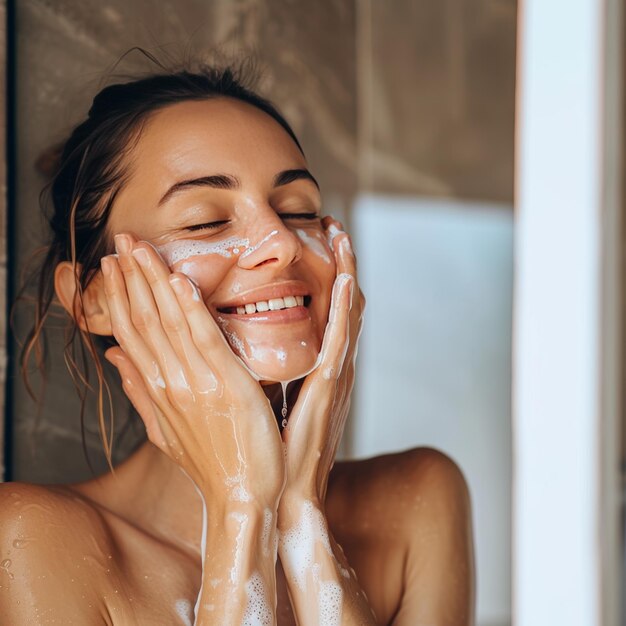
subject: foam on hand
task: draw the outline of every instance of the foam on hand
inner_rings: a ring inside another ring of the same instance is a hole
[[[246,583],[245,587],[247,599],[242,626],[273,626],[274,622],[273,612],[267,599],[266,591],[261,577],[258,573],[254,573]]]
[[[332,558],[333,562],[337,565],[331,546],[324,516],[310,501],[305,501],[302,505],[299,522],[285,533],[280,533],[281,558],[285,567],[285,571],[292,580],[307,597],[315,600],[319,624],[326,626],[337,626],[341,624],[343,593],[341,586],[335,581],[321,581],[321,564],[316,557],[316,548],[320,547]]]

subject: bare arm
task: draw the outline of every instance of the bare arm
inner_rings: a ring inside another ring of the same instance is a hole
[[[211,502],[208,517],[206,504],[202,545],[203,573],[201,590],[195,607],[196,625],[275,622],[276,511],[284,483],[284,454],[277,425],[269,403],[260,386],[235,357],[193,284],[184,275],[172,274],[151,246],[134,243],[130,236],[117,236],[119,258],[103,258],[104,284],[113,332],[121,347],[107,351],[107,357],[119,370],[125,392],[143,419],[150,440],[181,467],[193,482],[205,502]]]
[[[300,625],[349,626],[356,625],[363,626],[376,624],[372,610],[343,552],[330,533],[323,507],[316,501],[298,497],[288,497],[281,503],[279,554],[289,585],[289,592],[294,610]]]
[[[208,524],[203,559],[203,578],[196,608],[196,625],[227,624],[275,624],[276,579],[275,574],[276,553],[275,548],[276,531],[275,526],[276,514],[268,508],[261,510],[256,506],[244,506],[240,504],[218,511],[212,511],[212,521]]]
[[[287,483],[278,508],[279,554],[286,576],[290,596],[298,624],[305,626],[330,626],[375,625],[374,614],[341,549],[331,535],[324,508],[328,479],[348,412],[354,376],[354,362],[358,337],[361,329],[364,300],[356,282],[356,265],[348,235],[341,230],[341,223],[325,217],[324,224],[331,239],[337,267],[337,274],[318,367],[306,378],[283,435],[286,446]]]

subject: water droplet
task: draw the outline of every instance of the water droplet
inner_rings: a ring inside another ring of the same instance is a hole
[[[32,540],[29,538],[21,538],[19,539],[15,539],[12,543],[13,547],[17,548],[18,549],[22,549],[26,547],[26,545]]]
[[[8,575],[10,580],[14,579],[14,575],[10,572],[9,573],[9,568],[13,562],[9,559],[4,559],[0,564],[0,569],[3,569]]]
[[[282,417],[285,419],[287,416],[288,409],[287,404],[287,398],[286,394],[287,390],[287,382],[281,382],[281,385],[283,397],[283,404],[281,412]]]

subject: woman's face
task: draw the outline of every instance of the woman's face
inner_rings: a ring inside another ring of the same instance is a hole
[[[222,98],[174,104],[152,115],[130,155],[130,177],[114,204],[109,223],[110,234],[125,232],[152,243],[172,270],[184,273],[197,283],[204,301],[235,351],[260,380],[283,381],[299,378],[314,367],[325,328],[336,266],[320,221],[321,200],[318,188],[308,171],[305,159],[284,129],[268,115],[250,105],[233,99]]]

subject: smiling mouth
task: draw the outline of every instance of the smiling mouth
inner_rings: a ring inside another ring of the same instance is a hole
[[[307,308],[310,304],[311,300],[311,296],[288,296],[281,298],[274,298],[270,299],[233,307],[218,308],[219,312],[225,314],[246,316],[247,315],[253,315],[261,313],[269,313],[277,311],[300,308]]]

